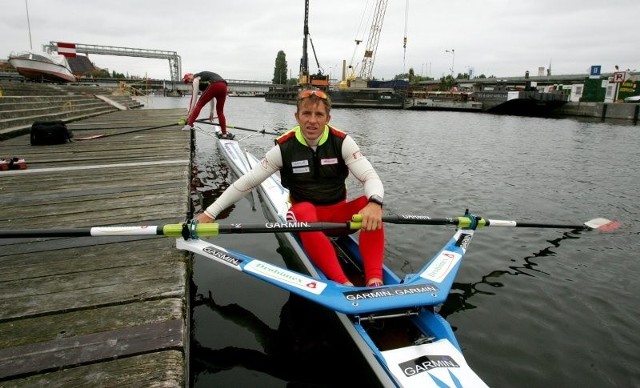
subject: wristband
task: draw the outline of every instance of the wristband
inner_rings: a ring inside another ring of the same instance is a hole
[[[383,207],[383,200],[379,195],[375,195],[375,194],[371,196],[370,196],[368,200],[369,203],[375,203]]]

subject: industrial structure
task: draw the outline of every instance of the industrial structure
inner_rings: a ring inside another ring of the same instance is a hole
[[[180,82],[182,76],[181,59],[177,52],[171,51],[143,49],[113,46],[109,46],[75,43],[65,43],[52,41],[47,45],[43,45],[43,50],[49,53],[56,52],[63,55],[69,56],[71,49],[73,54],[78,53],[84,54],[109,55],[134,57],[169,60],[170,79],[174,83]]]

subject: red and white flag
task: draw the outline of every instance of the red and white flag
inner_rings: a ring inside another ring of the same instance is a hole
[[[59,54],[64,56],[67,57],[76,57],[76,45],[72,43],[67,43],[57,42],[58,52]]]

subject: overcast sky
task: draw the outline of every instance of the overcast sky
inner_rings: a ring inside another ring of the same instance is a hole
[[[601,65],[603,72],[613,72],[616,64],[622,69],[640,70],[639,16],[640,0],[390,0],[386,9],[372,74],[378,79],[389,79],[412,68],[416,74],[438,78],[451,72],[481,74],[503,77],[523,75],[527,71],[536,76],[539,67],[552,68],[552,74],[587,74],[591,65]],[[29,49],[29,19],[33,49],[38,51],[51,41],[174,51],[181,57],[183,72],[214,71],[228,79],[271,81],[277,52],[285,51],[290,76],[297,77],[303,42],[304,0],[197,0],[185,1],[153,0],[114,0],[99,2],[85,0],[2,0],[0,18],[0,55],[6,59],[10,53]],[[335,79],[341,76],[343,62],[359,66],[371,28],[371,17],[376,0],[310,0],[309,31],[321,69]],[[90,55],[95,66],[133,75],[169,79],[169,64],[166,60]],[[310,72],[315,73],[318,69],[309,43]],[[355,43],[356,39],[364,40],[358,48]],[[405,35],[408,45],[402,47]]]

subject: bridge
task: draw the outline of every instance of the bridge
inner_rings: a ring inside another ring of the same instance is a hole
[[[125,79],[103,78],[78,78],[75,84],[88,85],[93,85],[103,87],[115,87],[132,88],[137,90],[142,94],[148,94],[152,92],[157,94],[178,95],[191,94],[191,85],[185,84],[181,80],[178,82],[172,82],[167,80],[149,79]],[[271,86],[281,86],[267,81],[245,80],[227,79],[229,93],[244,94],[262,94],[267,92]],[[0,79],[21,78],[23,77],[16,74],[11,78],[8,73],[3,76],[0,72]]]
[[[172,82],[179,82],[182,78],[181,59],[177,52],[173,51],[156,50],[132,48],[125,47],[97,45],[78,43],[73,43],[70,45],[75,46],[75,52],[84,54],[111,55],[119,56],[138,57],[156,59],[164,59],[169,61],[170,77]],[[60,53],[59,46],[59,42],[50,41],[48,45],[43,45],[43,48],[47,53],[56,52]]]
[[[146,80],[133,79],[117,80],[105,78],[105,79],[78,80],[79,83],[97,84],[100,86],[112,86],[122,81],[139,89],[164,90],[162,91],[170,90],[181,94],[190,93],[192,86],[182,83],[182,76],[181,59],[177,52],[173,51],[134,48],[126,47],[97,45],[80,43],[65,43],[50,41],[48,45],[43,45],[44,52],[56,52],[60,54],[65,55],[62,51],[68,52],[66,46],[74,46],[75,53],[85,54],[125,56],[133,57],[169,60],[170,81],[168,86],[166,80]],[[230,93],[247,94],[257,94],[266,93],[270,87],[282,85],[276,85],[268,81],[240,80],[227,79]],[[59,50],[64,47],[65,49]]]

